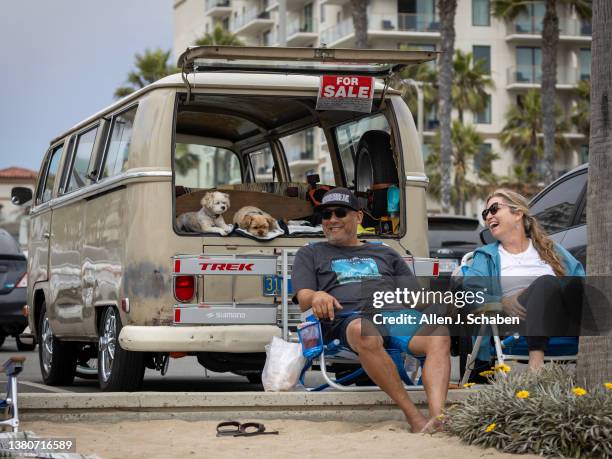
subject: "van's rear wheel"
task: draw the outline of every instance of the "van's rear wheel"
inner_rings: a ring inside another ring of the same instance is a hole
[[[101,391],[134,391],[139,389],[142,383],[145,369],[143,353],[126,351],[120,347],[118,339],[122,326],[120,316],[114,307],[105,308],[100,324],[98,354],[98,376]]]
[[[45,384],[54,386],[61,385],[72,385],[75,376],[77,355],[75,346],[72,343],[59,341],[53,334],[46,311],[46,305],[43,303],[38,325],[39,360],[42,377]]]

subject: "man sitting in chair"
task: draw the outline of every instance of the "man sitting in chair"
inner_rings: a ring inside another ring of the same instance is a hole
[[[346,315],[352,311],[359,311],[363,306],[362,282],[385,284],[383,279],[409,279],[416,285],[414,275],[399,254],[387,246],[360,241],[357,237],[357,229],[363,218],[357,199],[351,191],[345,188],[335,188],[325,194],[320,205],[315,210],[322,213],[322,226],[328,241],[305,246],[297,252],[293,265],[292,282],[302,311],[312,308],[314,315],[320,320],[326,343],[336,339],[356,353],[363,368],[369,377],[392,398],[404,413],[414,433],[435,431],[439,425],[437,418],[441,413],[446,399],[450,374],[450,340],[448,336],[408,336],[408,351],[414,355],[427,357],[422,374],[423,383],[428,397],[430,420],[421,414],[413,403],[404,387],[394,363],[385,350],[386,332],[358,314]]]

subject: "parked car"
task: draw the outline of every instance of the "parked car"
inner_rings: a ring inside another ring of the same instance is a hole
[[[27,263],[25,255],[20,251],[18,242],[4,229],[0,229],[0,347],[4,342],[7,336],[15,336],[18,350],[25,351],[32,351],[36,345],[22,342],[19,335],[27,328],[28,324],[24,309],[26,304],[27,278]]]
[[[430,257],[439,259],[439,277],[432,280],[432,285],[435,290],[445,290],[448,286],[451,274],[458,265],[465,254],[472,251],[481,244],[479,236],[483,228],[480,224],[478,219],[465,216],[441,215],[429,215],[428,220],[428,236]]]
[[[418,274],[432,276],[436,262],[429,258],[425,193],[427,182],[417,133],[412,116],[399,91],[366,77],[386,77],[407,65],[434,59],[434,53],[375,50],[203,46],[188,49],[178,60],[186,75],[171,75],[138,91],[87,118],[54,138],[43,158],[35,194],[21,188],[12,190],[16,202],[32,201],[30,226],[28,303],[30,327],[40,343],[40,367],[45,384],[66,385],[73,382],[77,365],[97,374],[102,391],[130,391],[139,388],[146,367],[165,372],[170,354],[195,355],[201,365],[213,371],[231,371],[257,382],[265,361],[264,346],[299,322],[299,305],[282,306],[292,294],[281,295],[281,266],[290,266],[295,252],[310,241],[325,240],[313,214],[316,192],[334,186],[348,186],[360,193],[369,209],[364,238],[383,242],[399,252]],[[263,240],[226,229],[237,209],[253,204],[279,220],[302,221],[274,239]],[[203,197],[214,190],[228,206],[212,211],[215,221],[223,213],[224,222],[211,230],[186,228],[178,217],[210,205]],[[325,142],[326,165],[319,169],[326,182],[311,179],[319,163],[307,155],[295,154]],[[334,90],[334,85],[367,82],[359,92],[373,95],[372,100],[341,101],[343,96],[356,95],[355,88]],[[318,107],[322,75],[332,82],[324,87],[341,99]],[[387,193],[391,188],[399,208],[390,212]]]

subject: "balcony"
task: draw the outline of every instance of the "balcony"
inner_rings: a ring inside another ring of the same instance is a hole
[[[506,41],[540,41],[542,37],[543,25],[543,16],[523,16],[506,23]],[[591,39],[592,28],[590,22],[583,21],[574,18],[560,17],[559,22],[560,34],[559,38],[560,42],[589,43]]]
[[[273,27],[275,21],[270,18],[270,13],[266,11],[262,11],[257,8],[252,8],[242,15],[237,16],[234,20],[231,29],[232,33],[237,34],[256,34],[260,33],[264,30]]]
[[[205,6],[205,15],[210,17],[217,18],[227,16],[231,14],[232,10],[230,3],[230,0],[207,0]]]
[[[294,172],[299,169],[304,169],[304,170],[312,168],[318,166],[318,160],[314,156],[314,151],[304,151],[300,149],[292,149],[287,152],[287,156],[288,164],[292,171]]]
[[[348,18],[322,31],[320,39],[321,43],[325,43],[328,47],[335,46],[346,41],[350,38],[354,36],[354,30],[353,25],[352,18]]]
[[[526,65],[519,65],[517,66],[512,66],[507,69],[507,84],[506,89],[522,89],[539,88],[542,81],[542,71],[540,66]],[[573,67],[557,66],[557,89],[571,89],[575,87],[580,79],[581,73],[579,68]]]
[[[313,23],[312,18],[307,19],[299,18],[289,22],[287,29],[287,46],[306,46],[315,43],[318,38],[318,34],[316,30],[316,27]]]
[[[411,37],[416,37],[439,38],[440,35],[439,30],[440,23],[438,17],[432,14],[396,13],[398,14],[387,14],[383,15],[377,14],[372,14],[368,16],[368,29],[369,33],[378,34],[384,36]]]

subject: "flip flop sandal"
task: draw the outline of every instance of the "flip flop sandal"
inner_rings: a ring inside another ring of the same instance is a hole
[[[240,425],[239,429],[239,433],[234,436],[247,436],[268,435],[277,435],[280,433],[277,431],[266,431],[264,424],[260,423],[252,422],[248,422]],[[255,430],[250,430],[254,428]]]
[[[237,436],[240,432],[241,424],[236,421],[225,421],[227,422],[222,422],[218,424],[216,428],[217,432],[216,437],[228,436]]]

